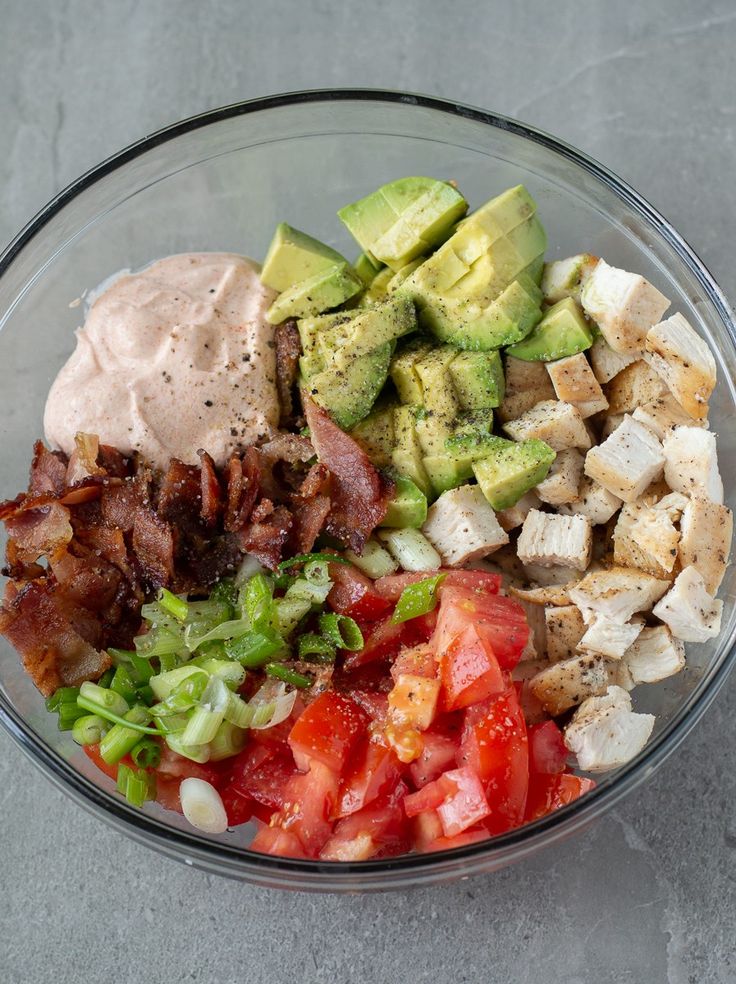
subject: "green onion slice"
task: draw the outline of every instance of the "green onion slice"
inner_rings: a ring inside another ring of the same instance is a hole
[[[299,638],[298,645],[298,655],[300,660],[325,664],[334,662],[336,652],[336,645],[329,639],[316,633],[311,632],[305,634]]]
[[[309,563],[318,561],[331,563],[332,562],[340,563],[349,565],[350,561],[338,554],[326,553],[318,553],[303,554],[292,557],[281,562],[278,566],[278,571],[286,571],[296,566],[302,566]]]
[[[187,618],[189,611],[189,607],[187,601],[174,594],[166,588],[161,588],[158,595],[157,600],[162,610],[173,617],[180,622],[184,622]]]
[[[161,748],[158,742],[151,738],[146,737],[139,740],[130,752],[131,757],[136,766],[143,768],[157,768],[160,763],[161,757]]]
[[[265,670],[266,674],[293,686],[300,689],[305,689],[311,687],[314,682],[310,678],[294,670],[279,663],[273,663],[266,666]]]
[[[352,618],[334,613],[327,613],[319,616],[319,627],[321,632],[336,648],[351,651],[358,651],[364,647],[364,639],[360,628]]]
[[[418,617],[431,611],[437,606],[437,590],[447,575],[442,573],[408,585],[402,592],[392,616],[392,622],[396,624]]]

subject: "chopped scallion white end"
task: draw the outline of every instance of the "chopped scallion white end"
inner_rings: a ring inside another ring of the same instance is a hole
[[[392,574],[398,569],[398,564],[394,557],[374,539],[369,539],[364,546],[363,552],[360,556],[349,550],[344,554],[353,564],[370,577],[375,579]]]
[[[183,780],[180,785],[180,796],[181,804],[184,815],[191,825],[204,832],[213,834],[226,832],[228,826],[227,815],[223,802],[217,790],[210,783],[198,778],[190,777]]]
[[[442,563],[440,555],[425,536],[418,529],[410,528],[395,530],[382,530],[379,534],[391,554],[404,570],[410,572],[436,570],[440,568]]]

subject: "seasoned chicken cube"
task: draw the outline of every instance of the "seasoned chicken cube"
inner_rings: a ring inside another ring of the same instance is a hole
[[[572,602],[580,607],[584,614],[588,611],[593,615],[601,614],[621,624],[628,622],[635,613],[649,610],[655,602],[661,598],[670,587],[669,581],[656,578],[642,571],[620,567],[613,567],[608,570],[590,572],[568,591]]]
[[[518,418],[541,401],[555,398],[554,390],[543,362],[521,360],[507,355],[505,359],[505,392],[504,399],[496,412],[501,422]]]
[[[631,699],[625,690],[617,686],[610,686],[605,695],[590,697],[578,708],[563,735],[567,746],[577,757],[579,768],[584,771],[604,771],[624,765],[638,754],[645,746],[653,730],[655,719],[654,715],[633,713]]]
[[[695,331],[683,315],[678,313],[651,328],[647,334],[646,349],[650,363],[663,379],[678,402],[690,417],[699,421],[707,420],[708,413],[708,401],[716,383],[716,363],[708,344]]]
[[[704,642],[716,636],[720,631],[723,602],[713,597],[707,590],[702,575],[693,565],[683,569],[676,579],[671,589],[657,604],[653,609],[653,614],[668,626],[675,637],[687,642]]]
[[[544,607],[524,601],[519,599],[525,613],[530,630],[527,644],[520,657],[520,661],[543,658],[547,648],[547,633]]]
[[[622,424],[624,419],[625,414],[609,414],[604,417],[603,422],[600,428],[600,435],[598,443],[603,443]]]
[[[430,507],[422,532],[440,553],[443,563],[449,566],[458,566],[487,555],[509,542],[508,536],[498,523],[494,511],[488,503],[479,486],[464,485],[443,493]]]
[[[622,624],[611,619],[604,615],[599,614],[593,616],[585,633],[579,641],[579,649],[601,655],[616,660],[621,659],[629,647],[633,644],[643,627],[643,623],[634,621]]]
[[[613,350],[603,336],[599,336],[594,342],[588,353],[593,371],[597,381],[601,384],[607,383],[623,370],[627,366],[640,357],[640,353],[622,354]]]
[[[687,502],[683,510],[680,525],[679,559],[682,567],[694,566],[702,576],[707,590],[712,595],[716,594],[725,574],[730,551],[733,529],[733,517],[730,509],[724,505],[700,498],[693,498]]]
[[[545,264],[542,278],[541,287],[545,300],[551,304],[555,303],[567,297],[572,297],[579,302],[582,285],[598,261],[596,257],[586,254],[580,254],[564,259],[550,262]]]
[[[544,609],[544,614],[546,626],[546,635],[547,655],[550,662],[555,663],[572,658],[577,654],[577,646],[586,631],[586,627],[579,609],[573,604],[560,607],[551,606]]]
[[[561,506],[559,512],[566,515],[583,515],[590,519],[592,525],[599,525],[607,523],[622,505],[622,500],[594,481],[586,476],[583,476],[580,484],[578,500],[568,505]]]
[[[507,532],[522,525],[530,509],[535,508],[539,505],[539,498],[534,490],[532,490],[519,499],[515,505],[503,510],[499,510],[496,514],[496,518],[503,529]]]
[[[626,367],[607,384],[605,392],[609,405],[609,413],[614,414],[632,413],[636,408],[666,396],[669,392],[666,383],[645,360],[637,360]]]
[[[665,460],[661,444],[649,429],[626,414],[621,424],[603,443],[589,450],[585,460],[585,474],[596,481],[610,492],[627,502],[636,500],[651,483],[661,475]]]
[[[666,626],[643,628],[636,640],[625,654],[623,661],[629,672],[633,684],[656,683],[677,673],[685,666],[685,652],[683,643],[674,637]]]
[[[651,402],[637,407],[633,412],[632,416],[650,429],[662,441],[668,432],[681,425],[692,426],[694,422],[670,393]],[[707,420],[697,422],[699,426],[708,427]]]
[[[532,508],[527,516],[517,542],[517,553],[523,564],[537,564],[543,567],[560,565],[582,571],[586,569],[590,560],[592,545],[591,523],[586,517],[578,516],[571,517],[545,513]]]
[[[593,443],[579,410],[564,401],[542,400],[518,418],[505,423],[502,428],[515,442],[534,438],[546,441],[556,452],[571,448],[589,449]]]
[[[679,492],[667,492],[651,505],[655,511],[666,513],[672,523],[678,523],[685,508],[690,500],[687,496]]]
[[[576,449],[572,448],[558,452],[545,479],[536,486],[537,497],[542,501],[555,506],[573,502],[578,498],[579,488],[583,472],[584,459]]]
[[[564,588],[579,575],[579,571],[574,570],[569,566],[558,565],[546,566],[535,563],[522,565],[526,580],[536,586],[547,588]]]
[[[611,673],[608,661],[601,657],[588,654],[581,654],[554,664],[540,671],[530,682],[530,690],[551,716],[557,716],[589,697],[605,692],[610,683]]]
[[[570,599],[567,589],[578,582],[574,580],[560,585],[553,584],[544,586],[528,588],[522,588],[515,586],[510,587],[509,593],[520,600],[538,606],[557,606],[561,607],[570,605]]]
[[[584,419],[608,408],[608,402],[595,376],[587,359],[583,353],[578,354],[546,364],[548,372],[558,399],[569,403],[579,410]]]
[[[585,313],[597,323],[607,342],[615,351],[626,354],[643,351],[648,330],[659,321],[670,304],[669,300],[641,276],[610,266],[601,259],[587,279],[581,293],[581,303]]]
[[[677,558],[677,549],[680,535],[667,511],[653,506],[642,506],[635,503],[627,503],[623,507],[619,515],[613,535],[614,555],[614,563],[624,567],[634,567],[647,572],[658,578],[666,578],[673,569]]]
[[[666,436],[663,443],[663,450],[665,458],[664,473],[665,480],[671,489],[696,497],[702,497],[718,503],[723,503],[723,486],[718,466],[716,439],[714,434],[696,426],[678,427]]]

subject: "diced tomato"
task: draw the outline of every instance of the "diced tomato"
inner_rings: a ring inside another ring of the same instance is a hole
[[[110,778],[117,781],[118,763],[110,764],[106,763],[102,757],[99,750],[99,744],[94,744],[83,746],[83,752],[93,763],[101,771]]]
[[[384,620],[364,629],[365,646],[360,650],[345,655],[344,665],[347,670],[353,670],[364,666],[370,663],[395,657],[399,652],[408,635],[407,628],[410,623],[393,624],[390,617]]]
[[[441,821],[436,810],[426,810],[417,814],[411,821],[415,849],[422,853],[433,850],[432,845],[440,838],[444,836]]]
[[[381,724],[385,723],[388,712],[388,698],[387,693],[362,689],[360,690],[351,690],[350,695],[353,700],[362,707],[372,720]]]
[[[245,823],[251,819],[253,815],[253,801],[244,796],[240,795],[231,785],[221,792],[222,801],[226,812],[229,826],[232,827]]]
[[[416,792],[407,794],[404,800],[404,807],[407,817],[412,818],[423,812],[437,809],[451,790],[443,780],[444,773],[435,780],[426,784]]]
[[[543,774],[558,774],[564,771],[567,763],[568,751],[565,745],[562,732],[555,722],[550,720],[531,726],[528,731],[529,747],[529,759],[530,771]]]
[[[401,766],[395,753],[386,743],[377,736],[365,736],[357,746],[347,763],[339,789],[337,816],[344,817],[361,810],[377,798],[396,786],[401,773]]]
[[[443,588],[436,632],[433,641],[437,652],[443,653],[455,637],[461,634],[468,625],[482,626],[486,637],[502,669],[511,670],[516,664],[528,640],[529,628],[523,608],[516,600],[505,596],[490,594],[454,586]]]
[[[276,823],[284,829],[297,836],[307,854],[311,857],[317,856],[331,834],[332,826],[331,818],[334,814],[337,801],[338,787],[338,776],[320,761],[312,759],[308,773],[299,773],[288,782],[285,788],[286,807],[277,815]]]
[[[453,837],[489,816],[490,810],[482,784],[476,772],[467,766],[445,772],[436,780],[426,785],[415,793],[407,795],[404,800],[404,807],[407,817],[413,817],[424,811],[436,811],[440,820],[444,836]]]
[[[262,826],[257,832],[253,840],[249,846],[251,850],[275,856],[287,857],[304,858],[309,856],[304,849],[299,839],[295,834],[280,827]]]
[[[482,780],[491,812],[484,825],[493,833],[502,833],[519,825],[523,819],[529,780],[528,743],[525,723],[514,688],[510,688],[502,694],[470,707],[466,710],[462,741],[457,764],[470,766]]]
[[[571,803],[594,788],[596,784],[592,779],[576,776],[571,774],[549,775],[538,773],[531,776],[529,792],[525,815],[525,822],[530,822],[546,815]]]
[[[441,677],[446,709],[453,710],[466,707],[495,694],[503,692],[506,688],[504,676],[486,635],[485,626],[481,625],[470,625],[442,651],[441,664]]]
[[[394,682],[401,674],[409,674],[426,677],[436,677],[438,668],[434,649],[429,643],[421,643],[420,645],[405,649],[397,656],[392,665],[390,672]]]
[[[409,773],[415,786],[419,789],[427,785],[452,766],[455,762],[458,746],[457,740],[445,734],[429,730],[422,733],[423,749],[418,759],[409,765]]]
[[[407,827],[402,808],[402,802],[407,788],[400,782],[392,791],[375,800],[371,805],[341,820],[336,824],[334,832],[319,854],[321,858],[327,860],[353,861],[362,860],[379,855],[385,856],[390,854],[401,853],[410,848]]]
[[[452,837],[441,836],[436,838],[424,848],[425,852],[432,852],[456,848],[489,839],[491,835],[488,830],[483,827],[472,827]]]
[[[352,749],[367,727],[368,717],[359,705],[347,696],[331,691],[325,691],[309,704],[292,728],[288,741],[298,767],[303,771],[307,771],[312,761],[319,761],[337,773],[341,771]]]
[[[328,596],[328,603],[333,610],[361,622],[371,621],[380,618],[391,608],[390,602],[376,591],[373,581],[354,566],[340,563],[329,564],[330,575],[333,585]]]
[[[175,779],[179,781],[185,778],[193,777],[201,779],[220,789],[226,785],[229,778],[230,766],[227,759],[217,763],[197,763],[174,752],[163,743],[160,763],[156,770],[157,774],[169,779]]]
[[[157,774],[156,779],[156,802],[165,809],[181,813],[183,813],[180,798],[180,791],[181,780],[177,779],[169,779],[161,775]],[[228,818],[231,816],[228,810]]]
[[[408,572],[384,576],[374,582],[375,591],[392,602],[398,601],[404,589],[409,585],[437,575],[437,573],[445,573],[445,578],[439,590],[442,591],[451,586],[457,586],[476,591],[486,592],[492,594],[498,593],[501,585],[501,575],[480,571],[469,571],[450,569],[443,569],[439,571]]]
[[[234,779],[227,788],[246,798],[275,809],[283,808],[286,802],[286,793],[287,783],[297,772],[292,756],[278,754],[267,758],[256,767]]]
[[[288,738],[294,725],[305,709],[305,702],[298,695],[291,713],[288,718],[276,725],[266,729],[256,729],[249,732],[249,741],[273,750],[277,749],[288,752]]]

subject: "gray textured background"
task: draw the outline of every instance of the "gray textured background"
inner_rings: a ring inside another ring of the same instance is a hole
[[[346,898],[279,894],[214,878],[166,861],[118,837],[51,788],[3,734],[0,743],[0,981],[15,984],[90,982],[281,982],[499,982],[681,984],[736,981],[736,753],[736,679],[732,679],[702,724],[650,783],[587,833],[523,865],[465,883],[400,895]],[[683,0],[491,2],[274,0],[270,3],[0,0],[0,242],[5,242],[48,198],[85,169],[147,132],[185,116],[231,101],[290,89],[347,85],[408,88],[485,106],[538,125],[581,147],[622,175],[659,207],[700,253],[732,300],[736,299],[734,252],[736,105],[736,4],[732,1],[689,3]]]

